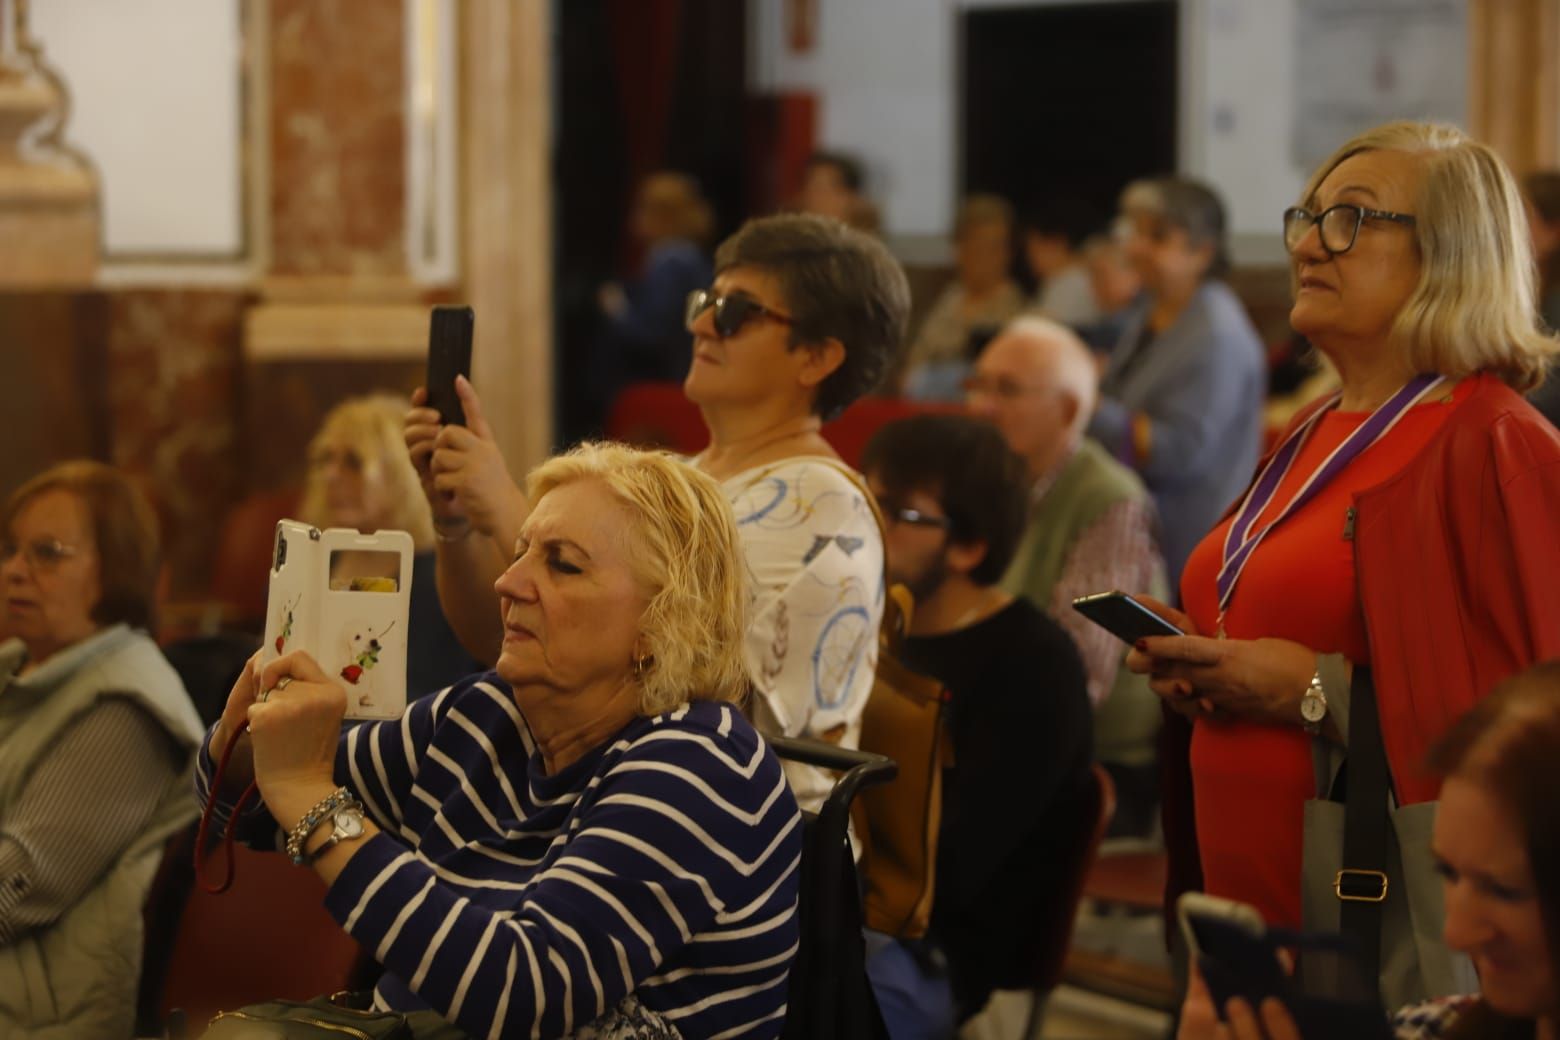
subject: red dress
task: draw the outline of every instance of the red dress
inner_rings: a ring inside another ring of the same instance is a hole
[[[1391,478],[1415,457],[1474,386],[1467,379],[1450,393],[1438,389],[1428,401],[1413,408],[1382,438],[1355,459],[1308,502],[1271,531],[1253,553],[1229,603],[1223,626],[1230,639],[1282,638],[1368,666],[1370,653],[1354,570],[1354,542],[1344,536],[1355,494]],[[1191,765],[1198,842],[1206,892],[1255,905],[1272,925],[1300,926],[1300,888],[1303,806],[1315,789],[1309,737],[1300,726],[1198,720],[1192,736]],[[1182,576],[1182,601],[1200,633],[1212,634],[1219,625],[1216,579],[1229,518],[1224,519],[1195,549]],[[1269,523],[1323,459],[1367,419],[1368,413],[1330,411],[1319,420],[1257,525]]]

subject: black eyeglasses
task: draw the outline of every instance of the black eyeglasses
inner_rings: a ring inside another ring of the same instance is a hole
[[[696,290],[688,295],[685,311],[685,327],[692,332],[694,323],[705,310],[713,308],[713,323],[718,336],[724,339],[736,335],[747,322],[761,318],[766,318],[787,325],[794,324],[794,318],[766,307],[750,297],[737,294],[718,296],[707,290]]]
[[[886,521],[901,523],[912,526],[951,530],[953,523],[950,518],[932,515],[910,507],[898,507],[888,503],[879,502]]]
[[[1388,221],[1412,227],[1416,221],[1412,215],[1373,209],[1351,204],[1336,204],[1315,215],[1302,207],[1291,207],[1283,212],[1283,226],[1286,248],[1293,253],[1313,224],[1317,227],[1322,248],[1332,257],[1346,252],[1354,246],[1360,226],[1367,219]]]

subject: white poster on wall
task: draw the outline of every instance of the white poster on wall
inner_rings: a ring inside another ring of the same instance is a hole
[[[1293,140],[1294,160],[1302,167],[1312,169],[1352,136],[1370,127],[1399,118],[1464,124],[1467,110],[1467,0],[1298,0],[1295,40],[1296,100]]]

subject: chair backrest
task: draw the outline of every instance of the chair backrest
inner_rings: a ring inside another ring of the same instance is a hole
[[[1055,864],[1050,883],[1056,898],[1045,903],[1033,937],[1030,979],[1032,989],[1047,993],[1060,982],[1086,880],[1115,809],[1115,789],[1108,772],[1096,762],[1091,769],[1092,782],[1084,785],[1085,795],[1076,813],[1068,814],[1066,832],[1056,834],[1054,847],[1062,859]]]
[[[697,406],[687,399],[679,382],[638,382],[625,387],[613,402],[606,423],[606,434],[610,439],[648,448],[663,448],[686,455],[696,454],[708,444],[709,435]]]
[[[266,613],[271,557],[277,521],[288,517],[297,509],[299,492],[293,489],[255,493],[234,504],[223,521],[212,570],[209,593],[212,599],[223,604],[237,623],[263,626]]]
[[[782,1040],[866,1040],[886,1036],[865,971],[865,945],[855,869],[847,833],[851,802],[862,787],[893,779],[896,763],[884,757],[807,739],[765,737],[780,758],[842,773],[816,816],[803,814],[807,830],[801,864],[798,909],[800,941],[790,972],[787,1015]]]
[[[357,987],[372,961],[324,909],[325,885],[312,871],[294,866],[284,855],[254,851],[240,846],[235,849],[235,883],[225,894],[213,895],[195,887],[179,922],[161,1001],[163,1019],[175,1007],[183,1010],[192,1026],[209,1020],[216,1012],[275,998],[302,1000]]]
[[[873,435],[886,423],[915,415],[956,412],[963,410],[953,404],[920,402],[902,398],[873,396],[857,400],[836,418],[823,426],[820,432],[847,465],[858,469],[863,450]]]

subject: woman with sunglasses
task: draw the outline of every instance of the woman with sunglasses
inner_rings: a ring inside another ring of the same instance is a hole
[[[1343,389],[1299,414],[1246,493],[1192,554],[1180,584],[1184,611],[1164,611],[1187,635],[1143,640],[1127,660],[1185,722],[1170,726],[1166,827],[1173,863],[1172,889],[1196,888],[1257,906],[1273,925],[1301,925],[1302,823],[1306,800],[1325,796],[1350,750],[1350,683],[1357,669],[1371,668],[1381,738],[1399,814],[1437,798],[1440,781],[1423,767],[1427,747],[1486,690],[1537,661],[1560,654],[1560,435],[1518,395],[1536,381],[1558,346],[1537,328],[1532,293],[1533,268],[1519,191],[1494,151],[1449,127],[1397,122],[1360,134],[1318,169],[1283,222],[1296,292],[1290,320],[1337,368]],[[1381,964],[1413,964],[1416,950],[1394,947],[1383,937]],[[1388,999],[1409,1000],[1422,977],[1406,969]],[[1404,846],[1403,858],[1427,853]]]
[[[685,313],[694,348],[684,392],[699,406],[712,439],[693,463],[720,482],[736,512],[753,603],[745,653],[755,690],[754,718],[766,732],[810,736],[855,746],[862,709],[873,682],[883,591],[883,544],[869,505],[820,431],[822,423],[874,388],[897,363],[910,303],[904,271],[879,241],[829,218],[790,214],[751,220],[717,250],[713,288],[691,293]],[[496,659],[501,632],[490,622],[497,605],[492,587],[529,507],[508,473],[471,386],[462,378],[456,385],[468,417],[468,427],[441,427],[419,388],[404,428],[408,447],[435,513],[440,601],[463,645],[480,659]],[[799,803],[816,810],[833,779],[809,767],[787,765]]]
[[[142,909],[167,838],[195,817],[186,784],[202,727],[179,678],[150,638],[158,563],[157,525],[151,508],[124,475],[100,463],[82,461],[60,464],[19,487],[0,512],[0,593],[10,640],[0,645],[0,1037],[131,1036],[142,953]]]
[[[745,653],[756,694],[751,710],[762,732],[803,735],[856,747],[862,709],[872,686],[883,601],[883,544],[871,507],[820,431],[821,425],[878,384],[896,364],[908,312],[909,290],[903,270],[878,240],[827,218],[784,215],[750,221],[717,250],[713,289],[690,296],[687,318],[693,338],[693,361],[684,384],[687,397],[699,406],[712,440],[693,463],[719,481],[736,512],[753,602]],[[788,775],[802,808],[816,810],[832,785],[831,775],[788,763]]]

